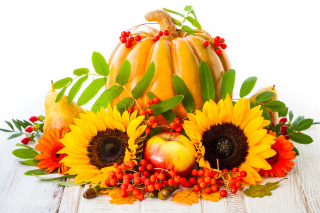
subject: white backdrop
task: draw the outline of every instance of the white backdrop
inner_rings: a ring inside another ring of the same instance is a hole
[[[203,28],[212,34],[224,37],[228,46],[227,51],[233,68],[237,71],[235,93],[237,98],[242,81],[250,76],[258,76],[258,82],[255,89],[261,87],[275,84],[279,94],[279,99],[283,101],[296,112],[303,115],[305,104],[311,104],[320,111],[319,87],[320,57],[319,1],[246,1],[242,0],[226,1],[180,1],[166,0],[156,1],[152,0],[144,1],[57,1],[36,1],[32,0],[24,1],[9,1],[1,0],[0,5],[0,67],[1,71],[0,82],[0,128],[5,126],[4,119],[21,118],[15,116],[27,109],[35,115],[44,114],[44,106],[40,112],[38,104],[43,105],[44,98],[50,87],[50,80],[58,80],[65,77],[72,76],[72,71],[76,68],[86,67],[93,71],[91,63],[91,55],[93,51],[98,51],[108,58],[116,43],[121,32],[145,21],[144,16],[147,12],[165,7],[182,13],[185,5],[193,5],[194,9]],[[84,107],[91,108],[92,101]],[[26,114],[23,118],[28,118],[32,114]]]

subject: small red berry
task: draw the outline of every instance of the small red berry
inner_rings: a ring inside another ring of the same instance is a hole
[[[136,163],[135,165],[135,162],[131,160],[131,161],[128,162],[127,165],[128,168],[132,168],[135,167]]]
[[[117,184],[117,180],[113,178],[113,179],[110,180],[110,184],[111,186],[115,186]]]
[[[125,37],[121,37],[120,41],[122,42],[120,43],[126,43],[127,39]]]
[[[219,39],[220,44],[221,43],[224,43],[226,41],[224,40],[226,39],[223,38]]]
[[[119,164],[118,163],[114,163],[113,166],[114,168],[118,168],[119,166]]]
[[[217,171],[213,170],[211,171],[212,177],[213,177],[217,175],[219,173]]]
[[[138,189],[134,189],[133,192],[134,197],[135,196],[139,196],[140,194],[140,190]]]
[[[130,184],[128,186],[128,191],[133,191],[134,190],[134,186]]]
[[[168,181],[166,180],[164,180],[162,181],[163,185],[168,185]]]
[[[125,185],[129,185],[130,183],[130,179],[123,179],[123,184]]]
[[[131,32],[129,31],[125,32],[127,33],[127,37],[130,36]]]
[[[153,100],[153,101],[155,104],[159,103],[159,98],[158,97],[154,97]]]
[[[175,183],[173,179],[174,178],[170,178],[169,180],[168,178],[168,185],[174,185]]]
[[[201,182],[200,185],[201,188],[206,188],[207,187],[207,183],[205,182]]]
[[[151,164],[147,164],[146,167],[147,170],[150,171],[153,169],[153,165]]]
[[[198,178],[197,181],[198,184],[202,183],[203,181],[204,183],[204,179],[202,178]]]
[[[134,180],[134,184],[139,184],[140,182],[140,178],[139,177],[135,177]]]
[[[150,192],[154,191],[154,185],[153,184],[149,184],[148,187],[147,187]]]
[[[222,173],[228,173],[229,172],[228,169],[224,169],[223,168]]]
[[[127,196],[127,190],[126,189],[122,189],[120,195],[122,196],[120,197],[124,197],[123,198]]]
[[[122,37],[127,37],[127,35],[128,35],[126,31],[122,31],[121,34]]]
[[[220,187],[216,185],[212,185],[211,188],[213,192],[216,192],[220,190]]]
[[[147,171],[143,171],[142,175],[146,177],[150,176],[149,175],[149,172]]]
[[[205,177],[204,180],[204,182],[209,183],[211,182],[211,178],[209,177]]]
[[[134,178],[139,177],[140,177],[140,173],[139,172],[135,172],[133,175]]]
[[[132,47],[131,46],[131,42],[127,41],[126,40],[125,46],[128,48]]]
[[[153,125],[152,123],[152,128],[157,128],[158,126],[157,122],[156,124],[155,122]]]
[[[181,128],[183,127],[177,127],[175,130],[176,132],[181,133],[183,129]]]
[[[149,99],[147,102],[148,105],[150,106],[154,103],[153,100],[154,99]]]
[[[235,185],[237,188],[241,188],[242,187],[242,183],[239,181],[237,181]]]
[[[283,135],[287,135],[287,132],[288,126],[281,126],[280,130]]]
[[[150,179],[146,179],[144,182],[145,185],[147,186],[151,184],[151,183]]]
[[[130,113],[133,113],[134,111],[134,107],[130,106],[128,109],[129,114]]]
[[[179,183],[181,178],[179,177],[181,176],[177,175],[174,177],[174,181],[178,183]]]
[[[279,119],[279,123],[281,123],[285,124],[287,122],[287,118],[286,117],[282,117]]]
[[[141,36],[140,35],[136,35],[135,38],[136,41],[140,41],[141,40]]]
[[[238,180],[236,181],[242,182],[243,180],[244,179],[240,176],[239,175],[236,179]]]
[[[140,161],[140,165],[142,166],[146,166],[147,164],[147,160],[143,159]]]
[[[232,169],[233,174],[234,173],[238,173],[239,172],[239,168],[235,167]]]
[[[163,34],[163,32],[161,31],[160,32],[159,30],[158,35],[160,38]]]
[[[198,170],[198,176],[204,176],[204,170]]]
[[[173,129],[174,129],[178,126],[173,122],[170,123],[170,128]]]
[[[223,49],[226,49],[227,47],[227,45],[223,43],[221,45],[220,43],[220,47]]]
[[[112,170],[112,171],[109,172],[109,175],[112,176],[116,176],[116,172]]]
[[[149,115],[153,114],[153,110],[150,108],[149,107],[146,111],[148,115],[149,113]]]
[[[145,132],[147,134],[149,134],[151,130],[149,127],[146,127]]]
[[[160,173],[158,177],[159,180],[164,180],[165,179],[165,175],[162,173]]]
[[[33,116],[28,119],[32,122],[35,122],[39,120],[37,116]]]
[[[166,169],[170,170],[174,169],[174,165],[173,164],[169,164],[168,168]]]
[[[124,184],[122,184],[120,188],[124,190],[127,190],[128,185]]]
[[[225,190],[221,190],[220,193],[221,198],[222,197],[226,197],[227,195],[227,191]]]
[[[215,185],[217,181],[215,180],[217,179],[212,178],[210,182],[211,185]]]
[[[216,42],[212,44],[216,47],[219,47],[220,45],[220,43],[218,42]]]
[[[205,47],[209,46],[209,41],[205,40],[203,43],[204,48]]]
[[[156,121],[156,117],[154,116],[150,116],[148,120],[150,120],[154,122]]]
[[[232,178],[229,183],[229,184],[231,187],[235,186],[236,182],[237,182],[236,178]]]
[[[211,172],[209,170],[205,170],[204,172],[204,176],[207,177],[211,177]]]
[[[140,201],[144,200],[144,194],[140,194],[138,197],[138,198]]]
[[[163,34],[167,36],[168,34],[169,36],[169,31],[168,30],[164,30]]]
[[[145,167],[143,166],[139,166],[138,170],[141,172],[145,171]]]
[[[120,166],[120,167],[122,170],[126,170],[127,168],[126,164],[122,163]]]
[[[235,194],[237,191],[238,190],[237,187],[232,187],[231,189],[231,193]]]
[[[191,173],[193,176],[197,176],[198,175],[198,171],[195,169],[193,169]]]
[[[200,191],[200,186],[198,185],[194,185],[193,188],[194,191],[196,192]]]
[[[142,115],[146,115],[146,111],[142,109],[143,110],[140,110],[139,114]]]
[[[217,49],[216,52],[217,55],[220,55],[222,53],[221,49]]]
[[[214,41],[219,42],[220,38],[221,37],[217,36],[214,38]]]
[[[192,186],[193,185],[196,183],[196,177],[191,177],[189,178],[189,182]]]
[[[21,141],[21,143],[25,144],[26,145],[29,143],[30,139],[29,137],[25,137],[27,138],[23,138]]]
[[[34,127],[33,126],[29,126],[25,128],[25,131],[29,133],[33,132],[34,131]]]
[[[212,190],[211,187],[206,187],[204,191],[205,191],[206,194],[210,194]]]
[[[240,174],[241,177],[246,177],[247,176],[247,172],[245,171],[241,171]]]
[[[160,182],[156,182],[154,185],[155,190],[161,190],[163,188],[163,184]]]
[[[286,140],[289,140],[290,138],[289,134],[288,136],[287,134],[285,137]]]
[[[128,37],[128,41],[131,42],[135,41],[134,40],[134,38],[135,37],[132,36]]]
[[[174,170],[170,170],[170,174],[173,178],[176,174],[176,171],[173,169]]]
[[[156,41],[157,41],[159,40],[159,36],[157,35],[155,36],[154,36],[153,40]]]
[[[122,173],[122,169],[120,168],[116,168],[115,172],[118,174]]]
[[[147,121],[147,126],[152,126],[154,123],[155,122],[149,119]]]

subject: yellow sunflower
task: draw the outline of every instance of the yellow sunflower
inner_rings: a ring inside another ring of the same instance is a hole
[[[245,98],[240,99],[234,106],[228,94],[225,100],[220,100],[218,104],[213,101],[205,103],[202,111],[196,110],[195,114],[188,114],[189,121],[185,121],[183,128],[185,129],[186,133],[190,138],[197,150],[196,156],[198,164],[202,167],[213,168],[217,168],[217,158],[219,161],[219,169],[231,169],[238,166],[240,171],[247,171],[247,177],[244,178],[244,181],[251,185],[262,179],[258,172],[260,169],[269,170],[272,168],[265,159],[275,156],[276,152],[270,147],[274,143],[275,136],[267,134],[267,130],[262,128],[269,125],[270,121],[266,120],[261,116],[263,112],[258,105],[250,110],[250,100]]]
[[[144,132],[146,125],[140,125],[144,119],[145,116],[137,116],[137,110],[130,114],[126,110],[121,116],[116,107],[112,108],[109,104],[107,111],[102,107],[99,112],[95,113],[91,111],[86,111],[86,114],[80,114],[80,119],[74,119],[76,125],[70,125],[71,130],[61,141],[65,147],[57,153],[61,154],[65,154],[69,155],[60,161],[70,168],[69,174],[77,175],[75,179],[75,183],[89,182],[99,184],[100,182],[101,187],[105,187],[105,181],[108,177],[110,171],[114,169],[113,164],[117,162],[118,164],[125,163],[136,157],[136,153],[142,151],[142,141],[143,137],[140,137]]]

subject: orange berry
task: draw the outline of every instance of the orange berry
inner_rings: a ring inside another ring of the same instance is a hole
[[[201,188],[206,188],[207,187],[207,183],[205,182],[201,182],[200,185]]]
[[[153,184],[149,184],[151,185],[147,185],[149,186],[147,187],[150,192],[154,191],[154,185]]]
[[[140,190],[138,189],[134,189],[133,192],[134,197],[135,196],[139,196],[140,194]]]
[[[158,177],[160,181],[161,180],[164,180],[165,179],[165,175],[162,173],[160,173]]]
[[[203,176],[204,174],[204,170],[198,170],[198,176]]]
[[[136,165],[134,161],[129,161],[127,164],[128,169],[129,168],[132,168]]]
[[[211,187],[206,187],[204,191],[206,192],[204,193],[210,194],[212,190]]]
[[[140,110],[139,114],[142,115],[146,115],[146,111],[142,109],[143,110]]]
[[[144,200],[144,194],[140,194],[138,197],[138,198],[140,201]]]
[[[220,190],[220,187],[216,185],[212,185],[211,188],[213,192],[216,192]]]
[[[158,97],[154,97],[153,100],[153,101],[155,104],[159,103],[159,98]]]
[[[157,128],[158,126],[158,124],[157,123],[153,123],[152,126],[152,128]]]
[[[173,164],[169,164],[168,168],[166,169],[170,170],[174,169],[174,165]]]
[[[212,178],[210,182],[211,185],[215,185],[216,183],[216,179]]]
[[[200,191],[200,189],[199,185],[194,185],[193,188],[194,191],[196,192]]]
[[[118,163],[114,163],[113,166],[114,168],[118,168],[119,166],[119,164]]]
[[[154,123],[154,121],[148,119],[147,121],[147,125],[150,126],[152,126]]]
[[[142,166],[146,166],[147,165],[147,161],[144,159],[143,158],[140,162],[141,167]]]
[[[193,176],[197,176],[198,175],[198,171],[195,169],[193,169],[191,173]]]
[[[151,115],[153,112],[154,111],[150,108],[149,107],[146,111],[147,114]]]
[[[205,181],[204,180],[203,178],[202,178],[198,178],[197,183],[199,184]]]
[[[163,184],[160,182],[156,182],[154,185],[155,190],[161,190],[163,188]]]
[[[205,177],[204,180],[204,182],[209,183],[211,182],[211,178],[209,177]]]
[[[153,105],[154,101],[153,103],[153,99],[149,99],[147,102],[147,103],[149,106]]]
[[[122,196],[120,197],[124,197],[123,198],[127,196],[127,190],[126,189],[122,189],[120,195]]]
[[[145,132],[147,134],[149,134],[151,130],[149,127],[146,127]]]
[[[153,169],[153,165],[151,164],[147,164],[146,167],[147,170],[150,171]]]

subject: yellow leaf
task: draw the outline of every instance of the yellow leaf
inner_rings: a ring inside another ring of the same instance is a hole
[[[174,194],[172,201],[180,202],[189,204],[190,205],[194,204],[192,203],[196,203],[200,202],[198,200],[200,197],[200,192],[196,192],[192,189],[184,189],[181,191]]]
[[[134,196],[132,192],[128,191],[127,194],[127,196],[125,198],[121,197],[120,192],[121,192],[121,188],[117,187],[113,188],[115,189],[108,189],[101,192],[100,190],[100,193],[108,194],[112,199],[110,201],[111,204],[131,204],[136,200],[138,200],[138,198]]]
[[[212,192],[209,194],[208,194],[203,191],[202,191],[201,195],[204,200],[208,200],[213,202],[217,202],[221,199],[220,192]]]

